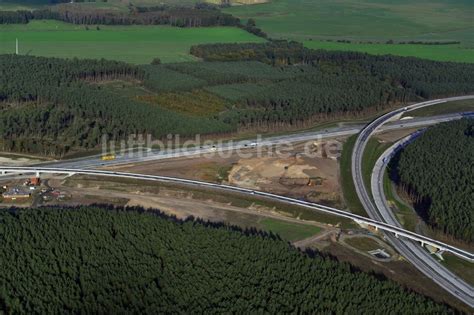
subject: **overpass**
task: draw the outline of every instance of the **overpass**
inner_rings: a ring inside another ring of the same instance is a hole
[[[378,195],[370,196],[365,185],[362,169],[363,157],[364,151],[370,137],[379,130],[387,123],[393,120],[398,119],[405,113],[410,111],[451,101],[474,99],[474,96],[468,96],[454,97],[429,101],[415,104],[393,111],[381,116],[365,127],[361,132],[356,140],[352,156],[352,174],[357,194],[363,206],[371,218],[380,222],[384,222],[393,226],[401,227],[389,208],[385,207],[386,201],[381,194],[381,190],[372,190]],[[474,307],[473,287],[460,279],[430,255],[426,251],[422,246],[426,245],[430,245],[440,250],[454,253],[438,242],[425,242],[421,237],[417,239],[413,238],[399,238],[390,233],[386,235],[388,240],[397,250],[401,254],[423,273],[430,278],[447,291],[470,306]],[[468,261],[473,262],[471,254],[467,256],[455,254],[460,257],[465,257]],[[420,243],[422,247],[412,241],[414,240]],[[379,182],[371,184],[380,186]],[[382,179],[378,178],[375,180],[379,181]],[[375,205],[372,196],[375,201]]]
[[[361,124],[331,128],[323,130],[297,133],[284,135],[265,137],[257,141],[256,139],[252,140],[230,141],[219,144],[215,147],[208,145],[186,148],[179,148],[159,150],[153,149],[148,150],[139,154],[134,154],[133,151],[125,152],[117,152],[115,160],[101,161],[102,154],[66,160],[40,163],[34,166],[49,167],[74,168],[81,169],[98,168],[104,166],[138,163],[169,159],[191,157],[197,155],[207,154],[215,150],[221,152],[243,149],[248,149],[251,143],[257,143],[258,147],[268,147],[289,143],[294,143],[339,137],[343,137],[359,133],[363,129],[365,125]],[[456,113],[429,117],[416,117],[410,120],[396,121],[387,124],[379,128],[376,132],[380,132],[410,128],[419,128],[438,123],[462,118],[462,114]]]
[[[386,232],[392,233],[398,238],[404,238],[427,244],[458,256],[471,262],[474,262],[474,254],[445,243],[420,235],[397,226],[375,220],[334,208],[297,199],[260,191],[237,187],[181,178],[155,175],[150,175],[122,172],[99,170],[60,168],[38,167],[0,167],[1,174],[36,174],[37,177],[41,174],[59,174],[74,175],[76,174],[120,178],[164,182],[189,185],[205,188],[209,188],[219,190],[262,197],[276,201],[299,206],[349,219],[354,221],[359,224],[364,224]]]

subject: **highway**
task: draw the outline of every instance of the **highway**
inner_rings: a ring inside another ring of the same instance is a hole
[[[143,156],[123,155],[112,161],[100,161],[100,155],[78,159],[44,163],[31,167],[0,167],[1,173],[22,173],[79,174],[114,177],[177,183],[254,195],[304,207],[317,211],[321,211],[370,225],[387,232],[387,237],[397,250],[424,273],[449,292],[473,308],[472,293],[472,288],[464,286],[455,276],[440,265],[417,244],[407,239],[431,245],[459,256],[472,262],[474,258],[473,254],[401,228],[399,224],[394,224],[387,222],[387,218],[381,215],[373,204],[362,182],[354,176],[359,197],[364,190],[367,198],[360,197],[370,216],[370,219],[341,210],[282,196],[230,186],[169,177],[96,170],[92,169],[104,166],[133,163],[156,160],[190,156],[212,152],[241,149],[252,147],[253,140],[248,140],[231,143],[225,143],[218,147],[198,147],[160,151],[152,150],[143,154]],[[387,123],[388,121],[399,118],[402,114],[411,110],[452,100],[465,99],[474,97],[460,97],[454,98],[424,102],[393,111],[377,119],[365,128],[361,125],[356,125],[340,128],[335,128],[319,131],[300,133],[290,135],[266,138],[257,143],[258,146],[270,146],[282,143],[294,143],[356,134],[362,131],[356,142],[352,164],[354,175],[360,173],[361,158],[366,142],[371,135],[376,132],[408,128],[418,128],[437,123],[462,118],[460,114],[454,114],[425,118],[417,118]]]
[[[411,142],[415,135],[411,135],[400,140],[383,153],[376,163],[371,176],[371,189],[375,204],[380,213],[383,217],[384,221],[392,225],[401,227],[401,225],[396,218],[387,202],[384,191],[383,179],[387,165],[389,160],[397,150]],[[444,284],[445,287],[450,287],[454,292],[458,291],[458,296],[464,296],[462,298],[466,303],[472,307],[473,297],[473,288],[446,268],[439,268],[440,264],[430,256],[430,254],[425,251],[421,251],[424,255],[424,261],[428,264],[430,268],[445,279]],[[419,246],[419,244],[407,243],[407,246],[411,247],[411,251],[416,251]],[[455,279],[456,283],[449,282],[451,279]],[[457,290],[460,287],[464,289],[461,291]],[[464,291],[467,295],[463,295]],[[413,259],[417,259],[414,256]]]
[[[41,174],[60,174],[75,175],[75,174],[143,180],[173,183],[196,186],[202,188],[210,188],[212,189],[262,197],[288,204],[296,205],[327,213],[352,220],[360,224],[361,223],[372,226],[378,229],[396,234],[400,237],[404,237],[429,244],[443,249],[469,261],[474,262],[474,254],[436,240],[415,233],[396,226],[351,213],[346,211],[297,199],[265,192],[232,186],[174,177],[130,173],[126,172],[118,172],[112,171],[68,168],[44,167],[0,167],[1,174],[28,174],[32,173],[38,176]]]
[[[378,118],[364,128],[359,135],[356,141],[352,157],[352,174],[355,186],[358,196],[367,212],[372,219],[400,227],[400,225],[391,212],[389,208],[381,205],[386,202],[384,195],[380,195],[380,188],[375,189],[374,199],[379,203],[375,205],[368,192],[363,179],[362,166],[363,156],[364,150],[370,137],[386,123],[391,120],[400,118],[400,116],[409,111],[450,101],[458,100],[473,99],[474,96],[465,96],[463,97],[456,97],[419,103],[399,109],[384,115]],[[474,307],[474,291],[472,287],[445,268],[421,246],[409,239],[402,237],[396,237],[390,233],[386,233],[386,237],[395,248],[416,267],[423,273],[455,297],[459,299],[471,307]],[[380,181],[379,177],[375,180]],[[425,244],[425,242],[419,242]]]
[[[140,155],[131,153],[117,154],[115,160],[103,161],[100,159],[101,155],[97,155],[74,159],[55,162],[47,162],[39,164],[36,166],[68,168],[78,168],[82,169],[142,162],[192,156],[211,153],[214,151],[225,151],[251,148],[252,143],[256,143],[256,140],[244,140],[240,141],[223,143],[215,148],[210,146],[170,149],[162,151],[153,150],[145,151]],[[261,139],[257,144],[260,147],[268,147],[284,143],[294,143],[353,135],[359,133],[365,125],[359,124],[344,127],[330,128],[324,130],[298,133],[289,135],[269,137]],[[388,131],[400,129],[424,127],[430,125],[451,120],[459,119],[461,115],[457,113],[430,117],[421,117],[400,121],[396,121],[380,128],[378,132]]]

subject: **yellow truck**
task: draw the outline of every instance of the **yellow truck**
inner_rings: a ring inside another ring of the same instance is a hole
[[[113,160],[115,159],[115,155],[111,154],[107,155],[103,155],[101,158],[102,161],[108,161]]]

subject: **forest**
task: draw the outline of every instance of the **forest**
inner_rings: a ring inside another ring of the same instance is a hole
[[[49,8],[30,11],[25,10],[13,11],[0,11],[0,24],[26,24],[33,20],[43,20],[48,19],[61,21],[74,24],[87,25],[168,25],[178,27],[195,27],[228,26],[237,27],[257,36],[266,38],[267,34],[257,27],[255,19],[248,19],[247,24],[242,24],[240,19],[221,11],[218,6],[202,2],[198,2],[193,6],[165,5],[142,7],[136,6],[131,3],[128,6],[128,12],[118,12],[114,10],[107,9],[89,8],[82,6],[78,6],[72,3],[55,5]]]
[[[210,134],[230,132],[230,126],[217,119],[206,117],[191,117],[156,106],[151,106],[134,98],[124,97],[105,87],[94,83],[106,80],[123,79],[141,79],[145,75],[143,69],[120,62],[100,60],[69,60],[50,58],[9,55],[0,55],[0,134],[3,140],[3,150],[36,153],[44,155],[62,156],[72,148],[90,149],[98,145],[103,134],[108,135],[110,140],[125,140],[132,134],[151,134],[155,140],[170,134],[179,134],[185,137],[200,133]]]
[[[284,41],[270,41],[266,43],[230,44],[212,44],[193,46],[190,53],[211,63],[219,62],[256,61],[270,65],[282,72],[292,72],[291,77],[275,79],[271,84],[264,82],[260,84],[227,85],[210,89],[218,94],[235,98],[248,105],[245,111],[241,112],[238,119],[242,124],[281,123],[299,124],[305,118],[330,114],[336,112],[359,112],[368,107],[378,109],[394,104],[453,95],[467,94],[473,91],[474,75],[474,65],[468,64],[430,61],[411,57],[377,56],[353,52],[332,52],[305,48],[301,43]],[[201,67],[197,63],[195,68]]]
[[[453,309],[410,291],[389,280],[360,272],[347,263],[341,263],[318,252],[300,252],[277,236],[252,229],[243,230],[239,228],[189,218],[183,222],[154,210],[138,208],[113,208],[109,206],[83,206],[74,208],[0,209],[0,313],[155,313],[280,313],[383,314],[456,313]]]
[[[106,9],[89,8],[67,3],[69,4],[60,4],[49,8],[30,11],[0,11],[0,24],[25,24],[32,20],[53,19],[75,24],[93,25],[97,24],[108,25],[168,25],[180,27],[228,26],[242,26],[239,19],[229,14],[222,13],[217,7],[210,5],[198,3],[194,7],[172,6],[163,5],[152,7],[137,7],[132,4],[128,6],[129,12],[119,12],[114,10]]]
[[[188,137],[198,134],[223,135],[244,130],[261,131],[306,128],[318,122],[341,117],[348,118],[369,112],[373,113],[395,105],[424,99],[470,93],[474,84],[474,65],[435,62],[418,59],[389,56],[373,56],[357,53],[306,50],[298,43],[279,42],[270,44],[245,44],[255,57],[244,60],[191,62],[171,64],[134,66],[119,62],[100,60],[71,60],[26,56],[0,55],[0,134],[3,140],[3,150],[36,153],[61,157],[72,149],[90,149],[96,147],[104,133],[112,140],[126,140],[130,134],[150,134],[158,140],[170,133]],[[133,84],[135,92],[130,94],[127,89],[110,89],[107,83],[116,81]],[[234,47],[234,45],[195,46],[194,51],[209,51],[216,46]],[[288,64],[276,63],[264,56],[279,56],[275,60],[286,60]]]
[[[412,143],[403,149],[398,159],[394,159],[395,164],[391,167],[395,172],[392,176],[403,190],[409,194],[414,202],[415,208],[421,216],[431,226],[457,238],[469,242],[474,242],[474,119],[464,118],[460,120],[444,123],[431,127]]]

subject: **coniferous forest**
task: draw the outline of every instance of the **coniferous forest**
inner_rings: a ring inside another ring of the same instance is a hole
[[[92,148],[98,145],[102,135],[107,134],[113,140],[126,139],[131,134],[152,134],[157,139],[169,133],[173,134],[190,135],[198,133],[216,133],[230,130],[229,126],[218,120],[205,118],[184,116],[168,110],[131,99],[126,98],[96,84],[91,83],[107,80],[122,79],[141,79],[145,75],[140,68],[119,62],[100,60],[67,60],[50,58],[4,55],[0,57],[0,104],[4,104],[0,113],[0,133],[3,138],[3,150],[39,153],[45,155],[57,155],[61,156],[73,147]]]
[[[120,62],[100,60],[66,60],[41,57],[6,55],[0,55],[0,132],[3,150],[61,156],[73,149],[83,150],[97,147],[103,134],[114,140],[127,139],[130,134],[151,134],[156,140],[173,133],[188,137],[198,134],[227,134],[244,129],[267,130],[306,128],[319,121],[326,121],[330,118],[347,117],[369,111],[375,112],[393,105],[438,97],[467,94],[471,92],[474,85],[474,65],[389,56],[373,56],[361,53],[316,51],[304,48],[299,42],[272,41],[265,44],[227,44],[194,46],[191,52],[207,61],[172,64],[137,66]],[[111,90],[105,83],[118,80],[134,82],[136,89],[146,94],[139,97],[117,89]]]
[[[105,9],[89,8],[78,6],[74,6],[69,3],[66,5],[57,4],[59,5],[45,9],[41,9],[30,11],[0,11],[0,24],[25,24],[33,20],[53,19],[75,24],[88,25],[98,24],[105,25],[168,25],[180,27],[232,26],[236,26],[244,28],[239,19],[229,14],[223,13],[215,6],[204,3],[199,3],[192,7],[162,5],[149,7],[136,7],[131,3],[128,8],[129,12],[119,12],[115,10]]]
[[[401,314],[454,313],[447,306],[436,303],[418,294],[405,290],[392,281],[378,279],[374,276],[356,271],[351,266],[314,253],[302,253],[272,234],[192,220],[180,221],[156,212],[139,208],[118,208],[92,207],[23,209],[0,209],[0,312],[13,313],[155,313],[296,313],[369,314],[396,313]]]
[[[21,52],[16,46],[17,55],[0,55],[0,150],[64,158],[88,150],[98,150],[104,136],[117,143],[134,135],[150,135],[153,140],[164,139],[173,134],[184,140],[199,134],[214,140],[264,132],[280,132],[313,128],[322,123],[366,118],[408,103],[474,93],[474,64],[432,61],[411,57],[309,49],[303,32],[296,37],[305,42],[271,39],[253,18],[242,20],[220,9],[231,5],[229,1],[188,1],[184,4],[169,2],[138,6],[129,1],[121,1],[121,9],[105,5],[91,6],[76,4],[85,0],[39,0],[57,5],[30,10],[0,11],[0,24],[26,24],[36,20],[54,20],[74,24],[73,29],[104,31],[102,25],[123,25],[115,31],[122,32],[129,25],[164,25],[183,28],[234,26],[257,36],[260,43],[209,44],[192,46],[186,59],[194,62],[162,63],[163,54],[157,51],[150,65],[136,65],[110,60],[64,59],[30,56],[37,51]],[[334,314],[452,314],[458,311],[376,274],[363,272],[326,254],[311,250],[301,251],[275,234],[192,218],[181,220],[153,209],[94,205],[71,207],[0,208],[0,314],[72,313],[77,314],[263,313]],[[392,160],[391,169],[394,180],[413,198],[416,209],[430,226],[467,242],[474,242],[474,119],[463,119],[430,128]],[[136,36],[140,44],[129,44],[135,53],[148,41]],[[430,43],[461,45],[458,41]],[[13,29],[27,29],[26,25],[14,25]],[[190,43],[215,42],[209,39],[196,41]],[[86,39],[79,44],[89,50]]]
[[[399,159],[395,159],[396,167],[396,179],[404,190],[411,194],[415,203],[415,207],[421,215],[431,226],[465,241],[474,242],[474,119],[465,118],[460,120],[444,123],[431,127],[417,139],[406,147],[400,154]]]

